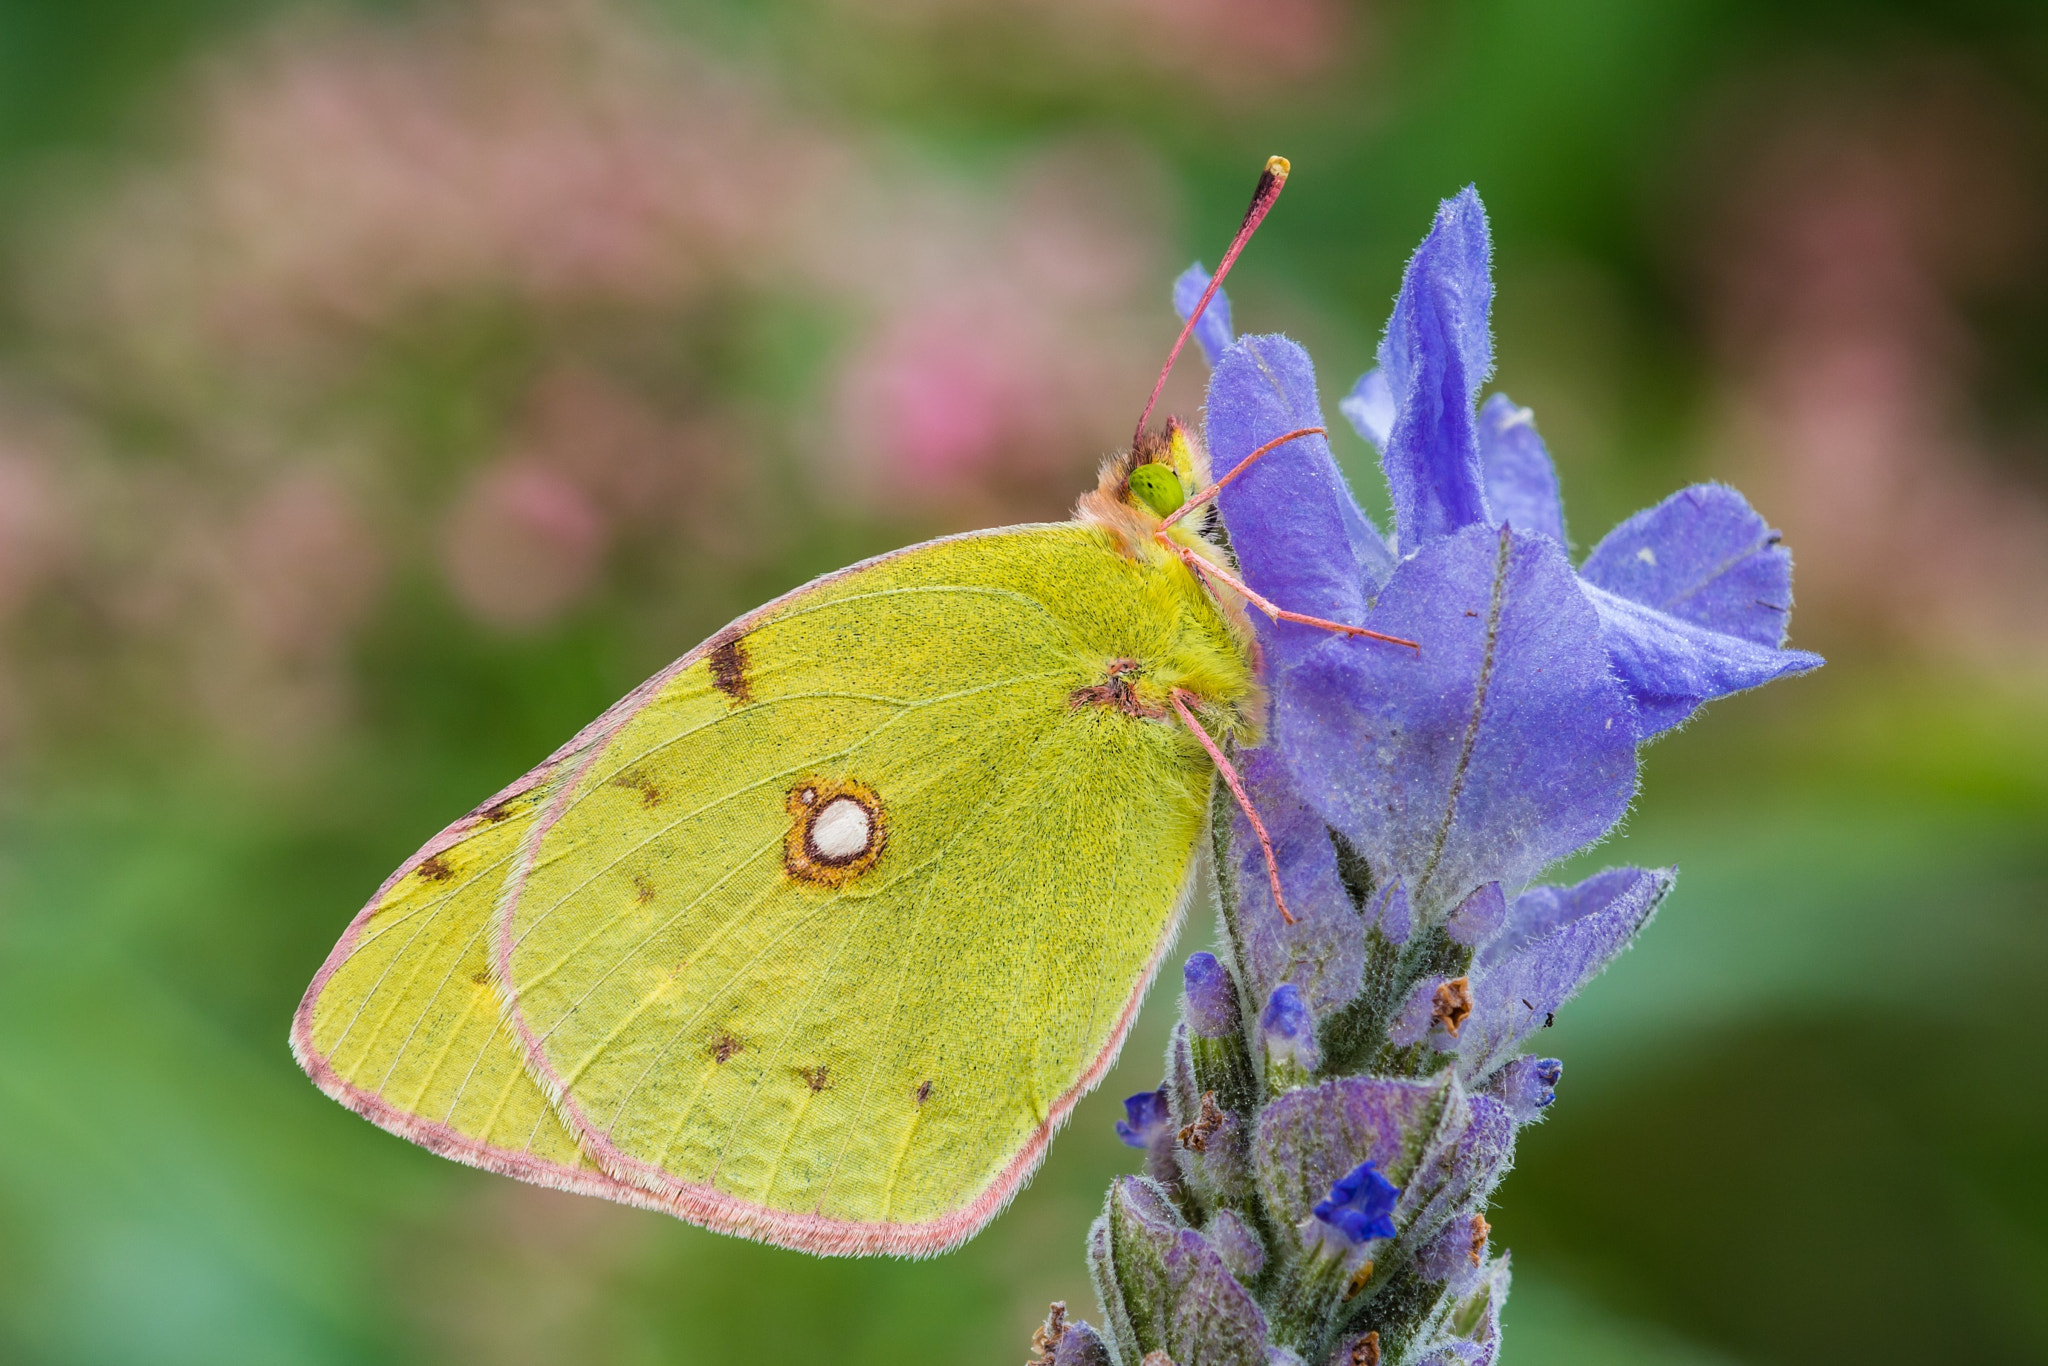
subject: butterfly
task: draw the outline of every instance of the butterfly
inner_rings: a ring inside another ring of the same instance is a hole
[[[1227,756],[1259,735],[1256,647],[1245,606],[1359,636],[1373,632],[1290,613],[1250,592],[1195,517],[1221,488],[1187,429],[1146,430],[1166,369],[1129,450],[1110,460],[1070,521],[958,535],[890,553],[808,583],[733,623],[638,688],[534,769],[436,836],[392,875],[350,925],[306,992],[291,1029],[293,1053],[321,1089],[387,1130],[453,1159],[525,1180],[663,1211],[713,1229],[820,1254],[930,1254],[959,1244],[993,1218],[1041,1161],[1053,1133],[1111,1065],[1187,904],[1219,774],[1260,827]],[[1287,162],[1271,160],[1209,296],[1285,183]],[[1282,435],[1240,464],[1311,431]]]

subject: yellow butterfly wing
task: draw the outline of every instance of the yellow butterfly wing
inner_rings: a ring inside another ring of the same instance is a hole
[[[293,1021],[293,1054],[323,1091],[393,1133],[462,1162],[542,1184],[653,1206],[661,1203],[646,1192],[617,1182],[588,1157],[525,1068],[525,1058],[503,1021],[503,1000],[489,973],[489,929],[494,904],[539,813],[583,755],[574,745],[439,834],[395,873],[356,917],[311,984]]]
[[[1214,769],[1166,703],[1177,686],[1236,716],[1252,697],[1249,660],[1219,610],[1184,567],[1163,555],[1128,559],[1103,529],[1069,523],[980,534],[917,547],[824,580],[744,620],[649,684],[590,747],[529,837],[525,863],[499,909],[496,965],[532,1070],[602,1166],[697,1223],[814,1252],[922,1254],[958,1244],[991,1218],[1039,1162],[1054,1129],[1109,1066],[1180,915]]]

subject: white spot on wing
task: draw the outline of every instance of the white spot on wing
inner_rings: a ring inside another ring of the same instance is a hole
[[[871,818],[865,807],[852,797],[841,796],[827,803],[817,814],[810,831],[810,842],[820,856],[835,859],[846,859],[859,855],[867,849],[871,833]]]
[[[1653,550],[1647,546],[1638,549],[1635,557],[1647,565],[1654,567],[1657,563]]]

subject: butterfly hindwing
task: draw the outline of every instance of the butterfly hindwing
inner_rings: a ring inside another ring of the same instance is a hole
[[[1248,691],[1249,670],[1215,606],[1189,575],[1119,555],[1101,530],[1064,524],[937,541],[830,578],[746,619],[656,681],[591,747],[538,822],[498,915],[496,960],[532,1070],[602,1165],[701,1223],[818,1252],[931,1251],[959,1242],[987,1221],[1035,1166],[1054,1127],[1108,1066],[1178,916],[1214,770],[1198,743],[1157,704],[1161,689],[1220,659]]]
[[[581,754],[557,757],[443,832],[403,866],[359,914],[312,983],[293,1022],[292,1048],[321,1089],[382,1127],[463,1162],[544,1184],[648,1204],[657,1201],[612,1179],[586,1155],[524,1066],[525,1058],[503,1021],[502,997],[491,977],[488,932],[494,903],[537,816]]]

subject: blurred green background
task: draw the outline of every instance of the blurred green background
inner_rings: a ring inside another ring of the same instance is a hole
[[[312,5],[284,0],[14,0],[0,8],[0,1358],[10,1362],[1015,1362],[1050,1298],[1093,1316],[1080,1245],[1107,1178],[1134,1165],[1110,1132],[1120,1096],[1154,1084],[1169,992],[1018,1203],[966,1250],[930,1263],[818,1262],[457,1167],[377,1131],[316,1093],[287,1055],[285,1025],[304,985],[364,897],[423,840],[731,616],[819,572],[932,533],[1060,514],[1135,414],[1172,332],[1165,285],[1190,258],[1214,260],[1267,153],[1294,158],[1291,187],[1231,284],[1240,328],[1299,336],[1321,362],[1327,404],[1367,365],[1401,266],[1440,197],[1476,180],[1495,225],[1501,387],[1535,409],[1561,470],[1577,544],[1690,479],[1728,479],[1784,529],[1800,563],[1794,642],[1831,656],[1823,673],[1724,704],[1648,753],[1638,815],[1581,863],[1679,863],[1679,890],[1643,940],[1544,1037],[1567,1064],[1552,1122],[1528,1132],[1496,1217],[1519,1274],[1505,1323],[1511,1364],[2048,1361],[2048,222],[2048,10],[2037,3],[1202,0],[847,0]],[[1345,434],[1339,451],[1368,499],[1379,496],[1366,448]],[[1200,362],[1175,378],[1168,405],[1197,411]]]

